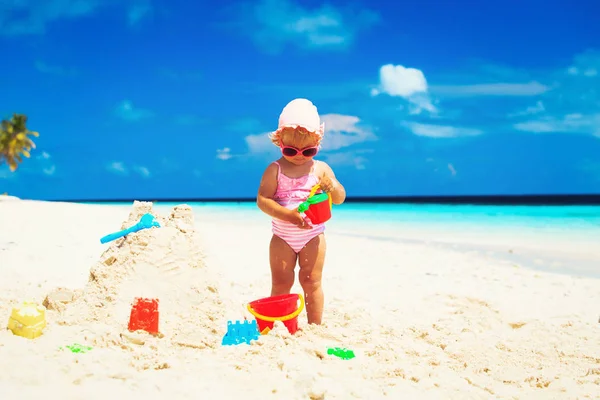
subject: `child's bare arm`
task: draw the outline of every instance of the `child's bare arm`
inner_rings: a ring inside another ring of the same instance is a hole
[[[346,192],[344,186],[337,180],[333,171],[329,165],[324,162],[320,162],[321,169],[320,180],[320,185],[323,190],[331,195],[333,203],[337,205],[341,204],[345,201],[346,197]]]
[[[266,169],[262,177],[257,197],[257,205],[261,211],[272,217],[290,222],[296,222],[296,216],[297,212],[288,209],[278,204],[273,198],[277,189],[277,177],[278,167],[274,164],[270,164]]]

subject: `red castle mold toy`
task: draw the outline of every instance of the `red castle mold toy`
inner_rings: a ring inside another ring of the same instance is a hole
[[[159,322],[158,299],[136,298],[131,310],[128,328],[129,331],[133,331],[142,330],[154,335],[159,334]]]

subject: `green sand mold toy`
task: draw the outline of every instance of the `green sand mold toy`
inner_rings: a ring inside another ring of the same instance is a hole
[[[342,359],[347,360],[351,359],[355,357],[353,350],[343,349],[345,348],[334,347],[336,348],[328,348],[327,350],[327,354],[332,355],[333,355]]]
[[[69,350],[73,353],[85,353],[93,349],[92,348],[92,347],[79,344],[76,343],[72,345],[68,345],[64,347],[65,348]],[[62,347],[58,348],[62,350],[64,348]]]

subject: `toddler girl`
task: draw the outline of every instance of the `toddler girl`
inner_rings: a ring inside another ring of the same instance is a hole
[[[265,213],[272,217],[272,228],[273,234],[270,244],[270,262],[272,281],[271,296],[289,294],[294,283],[296,262],[299,264],[299,281],[303,289],[306,302],[306,307],[309,324],[321,324],[324,298],[321,281],[326,249],[324,233],[325,228],[324,224],[311,225],[310,221],[296,210],[300,203],[306,200],[312,187],[318,183],[323,191],[330,194],[334,204],[340,204],[344,202],[346,195],[344,187],[337,180],[331,168],[324,162],[313,159],[318,152],[324,133],[324,126],[321,122],[317,109],[308,99],[295,99],[285,106],[279,118],[278,129],[269,136],[273,143],[281,149],[282,157],[268,166],[264,172],[258,192],[257,205]]]

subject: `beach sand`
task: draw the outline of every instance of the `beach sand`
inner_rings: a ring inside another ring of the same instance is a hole
[[[128,207],[17,201],[0,202],[0,323],[7,324],[11,309],[27,299],[46,304],[48,325],[41,337],[31,340],[13,335],[10,330],[0,329],[0,393],[2,398],[119,399],[199,398],[292,399],[479,399],[502,398],[529,399],[594,399],[600,392],[600,280],[529,269],[476,250],[344,236],[333,228],[327,231],[328,251],[324,282],[326,305],[323,326],[307,326],[304,312],[299,319],[301,330],[292,337],[281,325],[251,345],[220,346],[228,321],[246,318],[245,303],[269,295],[268,241],[270,237],[270,220],[217,220],[185,206],[152,208],[147,202]],[[161,334],[156,336],[126,330],[131,306],[134,297],[159,298]],[[135,223],[141,213],[152,211],[163,227],[142,231],[102,246],[100,237]],[[342,347],[354,350],[356,357],[346,361],[327,354],[327,347]],[[74,353],[60,348],[75,343],[93,347],[87,353]]]

